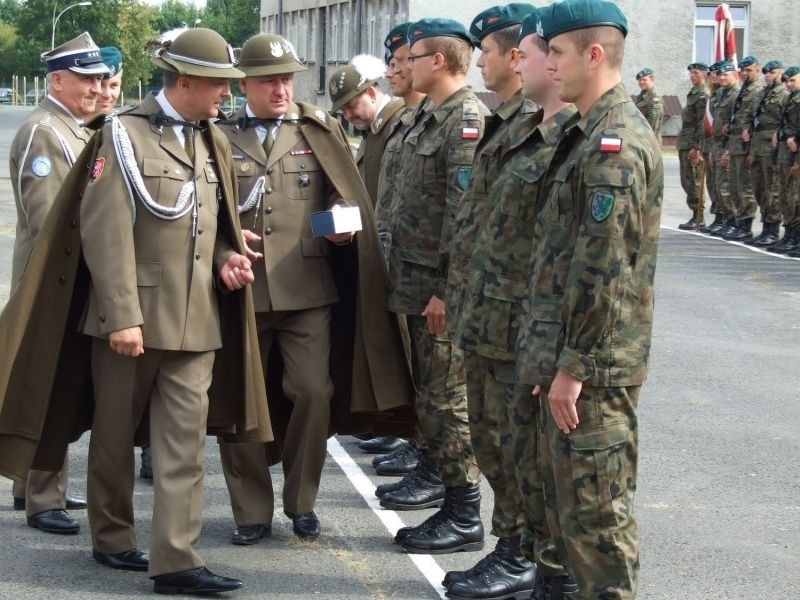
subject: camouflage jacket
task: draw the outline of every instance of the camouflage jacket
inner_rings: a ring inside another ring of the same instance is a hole
[[[388,307],[392,312],[419,315],[434,295],[444,300],[452,230],[458,203],[470,180],[474,153],[483,132],[484,118],[489,112],[467,85],[437,106],[425,105],[414,112],[412,125],[404,134],[399,167],[399,178],[393,183],[396,197],[391,230],[391,244],[388,255],[389,287]]]
[[[797,160],[798,153],[791,151],[786,142],[789,138],[800,136],[800,90],[795,90],[790,93],[785,102],[782,114],[781,124],[779,134],[779,164],[784,164],[793,165]]]
[[[571,105],[543,123],[541,110],[521,113],[510,126],[508,135],[510,142],[500,171],[494,178],[488,194],[487,210],[483,211],[467,267],[461,307],[455,319],[448,314],[451,337],[456,345],[492,359],[510,361],[514,360],[525,291],[541,182],[564,125],[576,111]],[[448,295],[455,290],[448,286]]]
[[[728,135],[727,133],[734,104],[738,95],[740,87],[738,83],[734,83],[731,87],[727,88],[721,87],[717,90],[715,101],[713,107],[713,124],[712,128],[713,146],[713,150],[723,150],[728,148]]]
[[[779,82],[774,85],[765,86],[753,110],[748,116],[746,127],[752,132],[750,145],[752,155],[761,157],[768,156],[773,154],[772,137],[779,127],[783,106],[789,93],[784,84]]]
[[[636,100],[636,106],[641,112],[650,125],[656,136],[660,139],[663,114],[663,106],[662,99],[654,87],[649,90],[645,90],[641,91]]]
[[[549,385],[558,370],[563,370],[591,386],[628,386],[641,384],[646,377],[653,317],[653,289],[664,181],[662,153],[653,132],[631,102],[622,84],[616,85],[597,100],[586,114],[568,123],[543,180],[543,204],[536,219],[529,284],[517,348],[517,373],[525,383]]]
[[[740,155],[749,153],[749,144],[744,142],[742,138],[742,133],[752,121],[752,114],[755,111],[764,89],[764,82],[760,80],[756,80],[742,85],[734,102],[732,114],[730,118],[728,151],[733,155]]]
[[[477,231],[493,208],[488,193],[489,188],[496,179],[505,155],[512,142],[509,136],[509,130],[513,123],[528,113],[535,112],[532,103],[525,101],[519,91],[506,102],[500,105],[485,121],[484,134],[476,148],[470,181],[467,189],[461,197],[455,219],[451,247],[446,295],[446,311],[448,324],[457,318],[457,314],[463,298],[465,280],[468,275],[466,268],[472,252]]]
[[[682,123],[681,129],[678,135],[676,145],[678,150],[686,150],[694,148],[698,149],[702,149],[705,137],[704,117],[708,98],[708,94],[705,85],[700,85],[692,88],[687,95],[686,103],[681,113]]]

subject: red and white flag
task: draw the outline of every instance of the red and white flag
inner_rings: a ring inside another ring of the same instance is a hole
[[[715,14],[714,57],[714,62],[718,62],[723,60],[727,60],[733,63],[735,69],[738,73],[738,64],[735,35],[731,13],[728,4],[722,3],[717,8]],[[707,102],[704,118],[705,129],[710,134],[713,124],[713,116],[711,115],[709,102]]]

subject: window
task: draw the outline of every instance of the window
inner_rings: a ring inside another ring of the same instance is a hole
[[[715,14],[718,4],[698,3],[696,7],[695,20],[694,53],[694,60],[710,64],[714,62],[714,50]],[[737,55],[739,59],[749,54],[749,6],[745,4],[736,4],[729,4],[735,34]]]

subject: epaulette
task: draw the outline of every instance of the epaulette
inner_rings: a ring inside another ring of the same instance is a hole
[[[301,109],[301,120],[314,123],[322,126],[328,130],[330,130],[330,126],[328,120],[331,116],[328,112],[318,107],[308,103],[302,102],[297,102],[298,107]]]
[[[473,121],[481,119],[481,114],[478,105],[478,100],[475,98],[467,98],[463,100],[462,109],[462,121]]]

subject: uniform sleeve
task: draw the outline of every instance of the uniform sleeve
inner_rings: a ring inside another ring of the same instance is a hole
[[[80,211],[81,235],[84,256],[91,275],[93,288],[98,301],[99,329],[104,335],[129,327],[143,325],[143,319],[138,297],[136,263],[131,199],[113,147],[110,124],[106,124],[102,133],[104,137],[92,168],[92,175],[85,191]]]
[[[694,132],[692,136],[692,147],[702,150],[705,140],[706,135],[705,126],[705,116],[708,100],[708,95],[705,93],[701,93],[696,100],[695,105],[696,116],[694,126]]]
[[[652,168],[652,153],[646,149],[645,140],[635,132],[620,129],[610,133],[622,138],[622,149],[618,154],[599,152],[598,143],[590,143],[575,162],[580,166],[573,175],[572,190],[576,202],[577,236],[565,284],[566,319],[564,344],[556,362],[556,367],[583,381],[593,377],[595,368],[594,356],[602,353],[604,346],[620,344],[618,330],[627,326],[623,312],[632,300],[628,295],[638,293],[631,281],[643,242],[645,226],[652,234],[653,223],[646,224],[642,221],[656,209],[660,210],[660,197],[655,190],[649,189],[646,172]],[[645,263],[649,257],[640,257]]]
[[[26,218],[26,222],[30,237],[36,240],[44,223],[55,198],[70,169],[66,156],[56,133],[49,128],[36,125],[32,130],[29,139],[30,145],[21,158],[22,162],[19,166],[19,199],[21,208]]]
[[[648,120],[654,132],[659,133],[662,124],[663,114],[663,104],[661,96],[657,95],[653,95],[649,109],[649,113]]]

